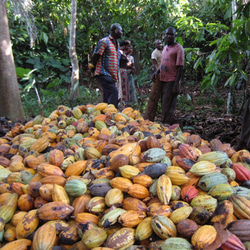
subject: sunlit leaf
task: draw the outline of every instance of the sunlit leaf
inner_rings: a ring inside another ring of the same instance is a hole
[[[29,69],[25,69],[21,67],[17,67],[16,69],[16,73],[18,77],[22,78],[28,74],[31,70]]]

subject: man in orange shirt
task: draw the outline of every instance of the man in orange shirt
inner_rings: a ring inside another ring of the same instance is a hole
[[[166,31],[165,36],[166,46],[163,48],[160,68],[153,74],[152,79],[156,79],[157,75],[160,74],[160,78],[162,95],[162,113],[161,122],[171,125],[177,122],[177,119],[175,115],[175,110],[177,101],[177,97],[179,93],[179,83],[183,72],[184,60],[184,49],[180,44],[175,41],[176,33],[176,29],[172,27],[168,27]]]

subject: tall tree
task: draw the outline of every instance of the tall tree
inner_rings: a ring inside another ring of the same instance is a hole
[[[75,94],[79,95],[78,94],[79,78],[79,68],[76,50],[75,44],[76,30],[76,22],[77,4],[77,0],[72,0],[71,3],[71,15],[70,32],[69,51],[70,60],[71,60],[72,69],[71,84],[70,99],[73,100]]]
[[[25,118],[18,85],[14,61],[11,44],[10,38],[8,21],[6,7],[6,0],[0,0],[0,25],[1,29],[0,36],[0,90],[1,88],[0,95],[0,116],[5,116],[9,117],[12,121],[20,120],[24,120]]]

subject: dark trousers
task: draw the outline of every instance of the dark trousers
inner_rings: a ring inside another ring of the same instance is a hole
[[[178,94],[173,94],[172,88],[173,90],[174,81],[170,82],[165,82],[161,81],[162,91],[162,117],[161,122],[170,124],[174,123],[176,119],[175,115],[175,111],[176,107],[177,99]]]
[[[118,105],[118,90],[115,83],[111,77],[110,76],[102,75],[98,75],[97,78],[101,85],[103,90],[103,102],[110,104],[116,105],[115,106],[117,109]]]
[[[241,131],[241,139],[240,139],[246,146],[250,147],[250,98],[249,96],[245,105],[244,113],[242,122]]]
[[[147,119],[154,122],[154,120],[156,115],[158,104],[161,94],[161,83],[158,76],[156,80],[153,83],[149,97],[149,99],[144,116],[144,119]]]

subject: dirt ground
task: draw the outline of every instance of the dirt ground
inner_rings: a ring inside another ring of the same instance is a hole
[[[222,87],[213,91],[206,91],[202,93],[199,88],[199,84],[195,86],[191,85],[183,84],[180,95],[182,96],[182,101],[178,100],[176,111],[176,115],[179,120],[183,132],[189,132],[192,134],[199,134],[204,139],[209,141],[216,138],[221,140],[224,143],[229,143],[233,146],[236,145],[240,135],[242,116],[237,114],[227,114],[227,105],[228,89]],[[137,90],[140,95],[148,96],[150,92],[150,87],[145,87],[142,89],[138,88]],[[155,121],[161,121],[160,109],[158,109],[158,114]],[[242,97],[243,93],[240,89],[235,94]],[[183,104],[183,99],[187,99],[187,95],[189,98],[189,102]],[[145,92],[147,93],[140,93]]]

